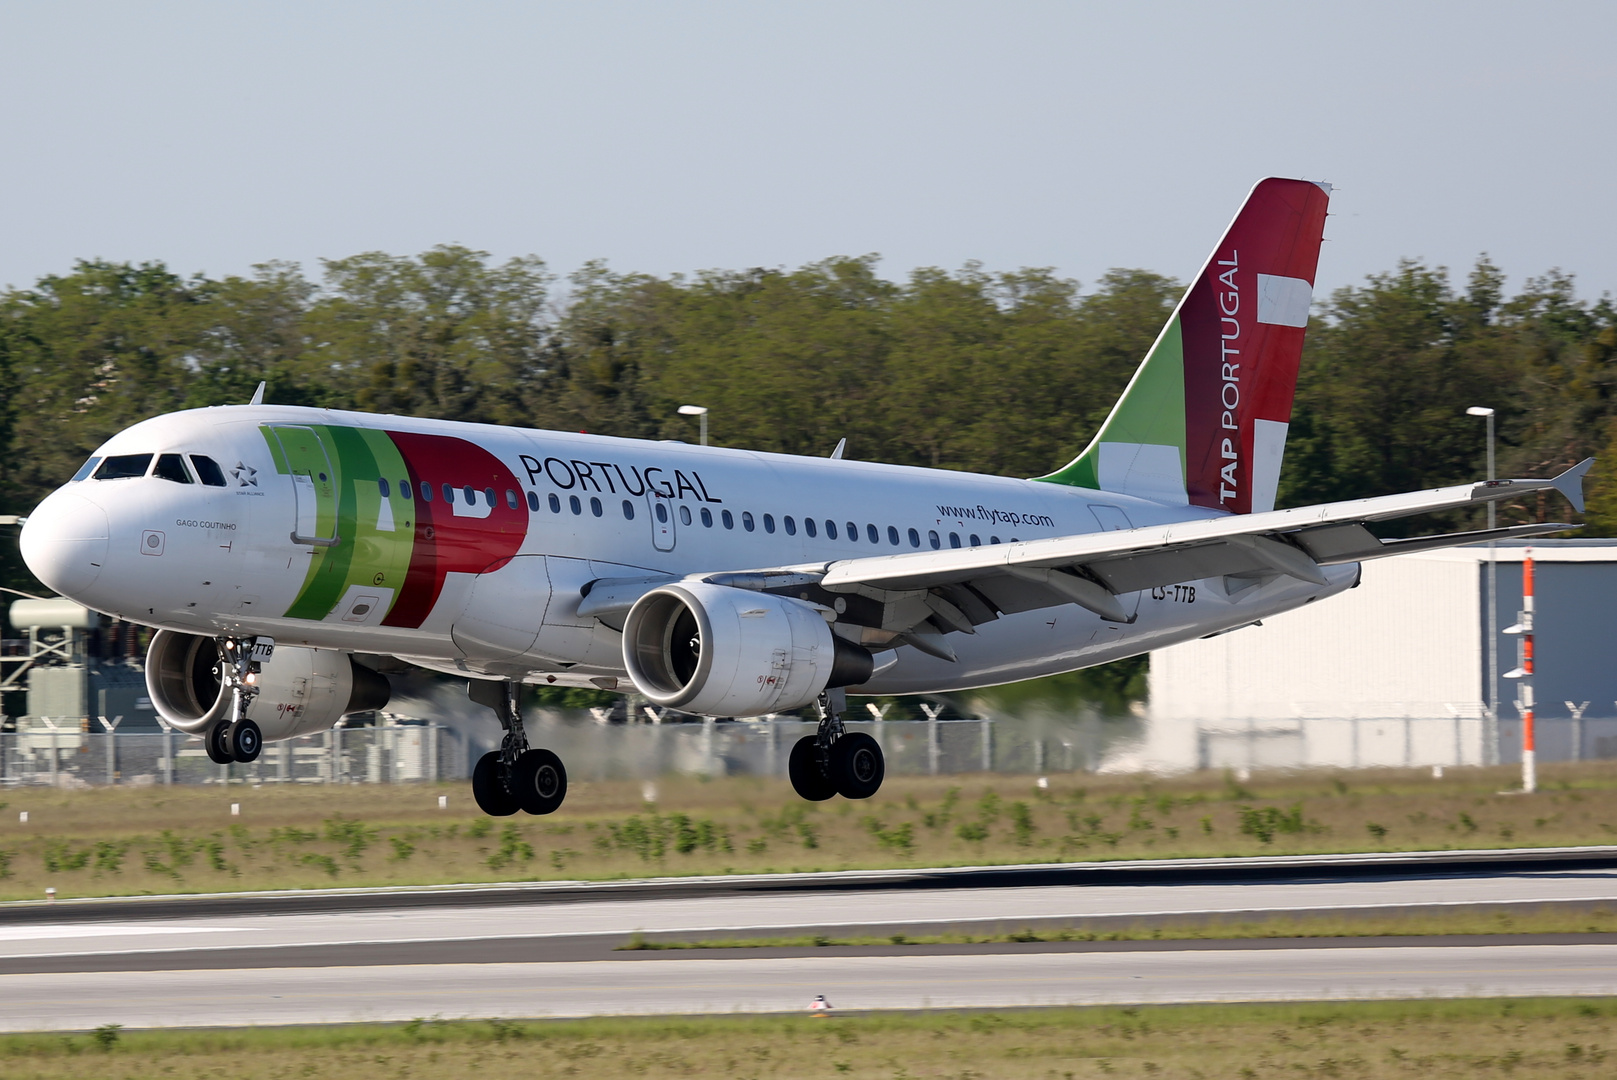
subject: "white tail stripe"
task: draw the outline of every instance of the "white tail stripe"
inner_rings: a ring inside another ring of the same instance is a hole
[[[1257,275],[1258,285],[1258,304],[1257,321],[1264,324],[1305,327],[1308,323],[1312,292],[1312,285],[1304,279],[1261,274]]]
[[[1099,448],[1097,466],[1099,486],[1102,490],[1121,493],[1172,505],[1189,505],[1180,448],[1172,445],[1114,442],[1101,442]]]
[[[1251,512],[1256,513],[1268,512],[1274,509],[1289,424],[1255,418],[1253,425],[1253,444],[1251,488]]]

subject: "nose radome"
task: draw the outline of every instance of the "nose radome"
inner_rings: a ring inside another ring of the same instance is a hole
[[[94,502],[75,493],[59,490],[46,498],[28,517],[20,538],[21,553],[31,572],[43,583],[60,594],[92,607],[84,593],[93,585],[106,561],[109,543],[109,525],[106,512]]]

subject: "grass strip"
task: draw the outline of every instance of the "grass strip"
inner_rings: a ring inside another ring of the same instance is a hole
[[[227,1077],[257,1080],[286,1077],[379,1078],[476,1075],[480,1079],[621,1076],[665,1078],[705,1075],[783,1078],[949,1078],[953,1080],[1120,1077],[1234,1080],[1291,1076],[1374,1079],[1503,1076],[1515,1080],[1609,1076],[1617,1001],[1546,998],[1069,1008],[1009,1011],[950,1011],[837,1015],[826,1021],[797,1015],[625,1018],[552,1021],[412,1021],[408,1023],[250,1029],[125,1031],[110,1025],[81,1035],[0,1035],[0,1075],[42,1078]]]
[[[1518,913],[1459,911],[1448,913],[1353,917],[1281,917],[1259,920],[1217,920],[1165,925],[1142,924],[1093,930],[1080,924],[1060,927],[1027,927],[970,933],[953,932],[925,935],[803,935],[666,940],[635,934],[615,951],[786,948],[794,949],[861,946],[981,945],[1012,943],[1111,942],[1164,940],[1296,939],[1590,933],[1617,933],[1617,909],[1569,910],[1549,906],[1540,910]]]

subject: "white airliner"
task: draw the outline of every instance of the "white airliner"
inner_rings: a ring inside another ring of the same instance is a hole
[[[468,679],[472,698],[496,709],[507,736],[474,770],[474,796],[488,814],[552,813],[566,796],[566,769],[551,751],[529,747],[516,701],[523,682],[637,691],[658,704],[708,716],[758,716],[818,704],[821,726],[791,751],[790,782],[805,799],[870,797],[885,775],[879,745],[839,722],[846,692],[886,695],[952,691],[1065,672],[1239,627],[1353,587],[1362,559],[1569,527],[1554,523],[1404,540],[1378,540],[1366,524],[1556,488],[1581,512],[1584,462],[1551,480],[1507,480],[1277,511],[1273,507],[1330,188],[1320,183],[1270,178],[1257,184],[1090,446],[1065,468],[1033,480],[668,443],[255,403],[185,411],[149,419],[113,436],[26,520],[21,550],[39,580],[88,607],[156,628],[145,668],[151,697],[167,723],[202,738],[215,761],[253,760],[263,743],[327,729],[346,713],[381,707],[389,685],[365,660],[382,654]]]

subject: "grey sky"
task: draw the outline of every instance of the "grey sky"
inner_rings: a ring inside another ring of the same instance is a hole
[[[83,257],[165,261],[180,272],[239,273],[267,259],[317,260],[377,249],[403,254],[454,241],[506,255],[536,253],[563,274],[590,258],[649,273],[799,264],[833,255],[879,252],[890,277],[920,265],[1051,266],[1088,284],[1113,265],[1189,277],[1253,181],[1269,173],[1329,180],[1337,186],[1320,284],[1335,288],[1414,255],[1464,271],[1484,249],[1519,283],[1554,266],[1576,273],[1584,296],[1616,289],[1613,108],[1617,101],[1617,3],[1384,3],[769,3],[85,3],[13,1],[0,6],[4,148],[0,284],[26,285]]]

